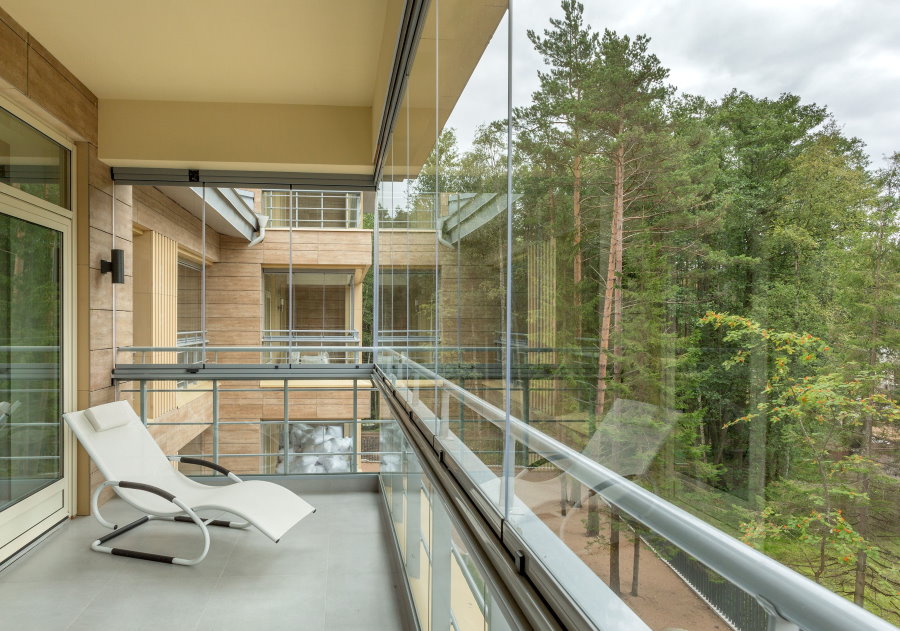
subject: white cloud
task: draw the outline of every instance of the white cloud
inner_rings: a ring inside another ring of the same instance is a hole
[[[784,92],[796,93],[805,101],[827,106],[847,134],[862,138],[877,164],[883,155],[900,149],[900,4],[892,0],[727,0],[631,0],[627,2],[585,0],[585,21],[600,33],[605,28],[632,35],[645,32],[652,38],[651,49],[671,71],[670,80],[682,91],[717,99],[735,87],[757,96],[775,97]],[[448,123],[458,128],[462,143],[467,143],[476,124],[504,115],[505,87],[498,81],[497,70],[506,58],[506,35],[498,32]],[[536,71],[542,63],[525,34],[528,28],[541,32],[549,26],[549,18],[561,16],[560,4],[553,0],[513,0],[513,90],[514,104],[524,104],[537,86]]]

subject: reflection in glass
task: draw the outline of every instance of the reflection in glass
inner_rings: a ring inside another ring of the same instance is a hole
[[[502,631],[513,628],[505,617],[490,582],[485,579],[474,556],[453,523],[445,503],[422,469],[417,457],[397,424],[385,425],[381,435],[382,465],[380,477],[383,491],[392,516],[392,523],[421,629],[498,630]]]
[[[65,148],[2,108],[0,108],[0,181],[63,208],[70,208],[69,179],[69,168],[70,152]]]
[[[0,510],[19,501],[62,477],[61,390],[60,367],[61,283],[61,236],[59,232],[5,215],[0,215]]]
[[[417,341],[433,341],[434,333],[435,287],[435,273],[433,269],[407,269],[383,268],[381,272],[380,279],[381,291],[380,296],[382,308],[380,316],[381,323],[380,334],[384,344],[391,345],[397,340],[393,338],[413,338]]]

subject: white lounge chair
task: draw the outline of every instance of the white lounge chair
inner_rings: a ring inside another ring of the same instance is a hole
[[[210,543],[207,525],[244,529],[252,525],[276,543],[291,527],[316,510],[294,493],[276,484],[263,481],[244,481],[220,465],[200,459],[184,457],[166,457],[128,402],[119,401],[62,415],[106,479],[93,493],[91,499],[91,514],[104,526],[115,531],[94,541],[91,546],[93,550],[109,554],[180,565],[194,565],[205,559]],[[202,531],[204,542],[202,553],[193,560],[104,546],[106,542],[149,521],[156,519],[195,523]],[[104,519],[99,511],[98,500],[101,490],[111,486],[119,496],[145,515],[135,521],[120,527]],[[198,483],[182,475],[171,462],[178,461],[204,466],[226,475],[234,484],[223,486],[211,486]],[[224,511],[244,519],[243,523],[201,518],[194,512],[202,509]]]

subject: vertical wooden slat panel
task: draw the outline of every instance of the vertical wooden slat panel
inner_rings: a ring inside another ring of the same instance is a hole
[[[171,347],[177,344],[177,242],[154,231],[148,231],[134,239],[135,280],[134,301],[134,345]],[[148,398],[148,416],[155,418],[176,408],[175,393],[152,393]],[[154,363],[172,363],[176,361],[176,353],[154,353],[151,359]],[[173,387],[171,382],[151,382],[150,389]]]

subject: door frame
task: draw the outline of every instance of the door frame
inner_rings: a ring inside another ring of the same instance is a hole
[[[62,413],[75,410],[77,393],[76,350],[76,263],[75,214],[73,210],[64,208],[38,198],[6,184],[0,183],[0,212],[57,231],[61,234],[62,250],[60,277],[61,303],[61,353],[60,376],[62,387],[60,405]],[[0,513],[0,564],[24,548],[58,523],[74,515],[76,503],[76,442],[71,431],[60,419],[62,434],[62,455],[61,479],[21,500]],[[77,199],[75,168],[77,157],[75,144],[14,103],[0,96],[0,106],[69,150],[69,205],[74,207]]]

